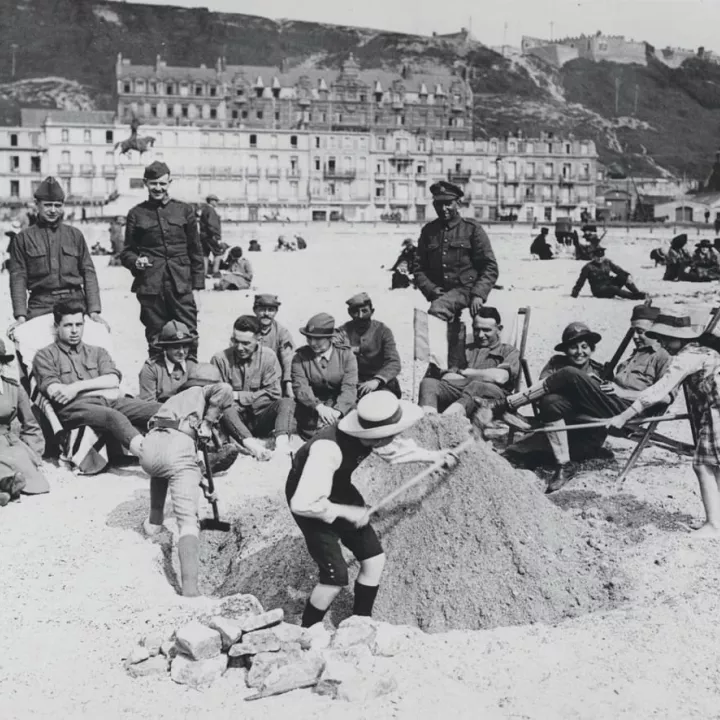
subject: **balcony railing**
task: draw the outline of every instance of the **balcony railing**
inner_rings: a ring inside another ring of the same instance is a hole
[[[72,176],[74,169],[72,164],[58,164],[57,174],[60,176]]]
[[[198,171],[198,176],[202,178],[209,178],[213,177],[213,167],[200,167]]]
[[[470,170],[449,170],[447,175],[450,182],[459,183],[457,182],[466,183],[469,181],[472,174]]]
[[[102,173],[104,177],[115,177],[117,174],[117,170],[116,166],[112,165],[102,165]]]
[[[82,164],[80,167],[80,175],[86,177],[93,177],[95,174],[95,169],[94,165],[86,164]]]
[[[336,179],[339,180],[354,180],[356,177],[356,170],[339,170],[337,169],[333,170],[326,168],[323,171],[323,178],[326,180]]]
[[[279,178],[280,176],[280,170],[277,168],[266,169],[266,177],[269,178]]]
[[[572,175],[564,176],[566,175],[560,175],[559,177],[559,181],[560,185],[573,185],[575,181]]]
[[[297,179],[301,177],[301,171],[297,168],[293,169],[293,168],[286,170],[286,176],[289,178],[293,179]]]
[[[260,173],[259,169],[247,169],[245,172],[245,176],[248,178],[259,178],[260,174]]]

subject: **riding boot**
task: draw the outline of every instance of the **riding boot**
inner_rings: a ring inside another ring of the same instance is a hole
[[[556,470],[546,489],[546,495],[561,489],[576,474],[577,470],[570,460],[569,444],[567,432],[562,430],[567,425],[563,419],[544,425],[547,428],[551,427],[556,429],[546,434],[554,456],[556,461]]]

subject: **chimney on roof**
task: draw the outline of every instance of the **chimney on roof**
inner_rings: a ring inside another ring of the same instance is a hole
[[[162,66],[162,63],[160,54],[156,54],[156,72],[158,72]]]
[[[218,74],[223,71],[222,70],[222,60],[219,56],[216,60],[216,62],[215,69]]]
[[[283,57],[280,64],[280,72],[282,73],[286,73],[287,71],[287,58]]]

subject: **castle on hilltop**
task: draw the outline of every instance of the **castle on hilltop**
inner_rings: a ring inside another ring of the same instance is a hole
[[[522,54],[535,56],[553,67],[560,68],[569,61],[581,58],[595,62],[606,61],[621,64],[634,64],[646,66],[649,51],[659,61],[672,68],[679,68],[686,59],[701,59],[715,63],[720,63],[720,57],[702,47],[695,50],[673,47],[667,47],[663,49],[654,49],[646,43],[626,39],[621,35],[604,35],[599,32],[591,36],[583,35],[554,40],[523,36],[521,46]]]
[[[549,40],[523,36],[521,47],[523,54],[533,55],[556,67],[561,67],[566,63],[575,59],[582,58],[595,62],[605,61],[623,64],[632,64],[647,65],[647,46],[645,42],[639,42],[632,40],[626,40],[624,36],[618,35],[604,35],[599,32],[594,35],[588,36],[584,35],[556,40]]]

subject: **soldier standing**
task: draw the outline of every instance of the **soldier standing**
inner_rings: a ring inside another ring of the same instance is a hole
[[[204,268],[206,276],[210,276],[210,255],[213,255],[212,270],[212,277],[221,278],[220,265],[223,255],[223,247],[221,241],[221,221],[215,208],[220,203],[217,195],[211,194],[206,197],[206,204],[202,206],[199,217],[200,237],[204,258]]]
[[[416,255],[415,284],[431,303],[428,313],[448,323],[448,365],[460,367],[464,359],[464,340],[460,318],[463,309],[469,308],[471,315],[475,315],[485,302],[498,276],[498,266],[488,237],[482,227],[472,220],[465,219],[460,216],[458,201],[465,194],[457,185],[441,180],[430,187],[437,219],[425,225],[421,231]]]
[[[144,326],[150,356],[162,352],[154,343],[164,325],[173,319],[187,326],[194,338],[197,338],[197,306],[192,291],[204,289],[205,285],[202,247],[199,240],[195,215],[192,206],[169,198],[170,170],[165,163],[156,161],[145,168],[144,179],[149,195],[148,200],[131,209],[127,217],[124,248],[121,254],[122,263],[134,276],[132,291],[136,293],[141,307],[140,318]],[[191,349],[191,359],[197,359],[197,339]]]
[[[10,292],[16,325],[38,316],[50,314],[58,301],[80,301],[93,321],[102,322],[100,296],[95,268],[83,235],[78,229],[65,225],[63,221],[65,193],[54,177],[47,177],[35,191],[37,211],[37,223],[19,232],[9,247]]]

